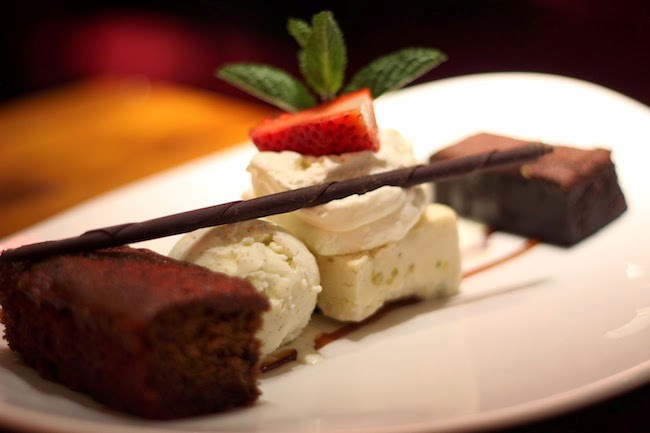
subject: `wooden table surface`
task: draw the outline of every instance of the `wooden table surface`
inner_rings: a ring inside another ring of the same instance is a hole
[[[246,140],[251,127],[264,117],[272,115],[276,111],[265,106],[207,92],[158,83],[152,84],[142,79],[125,80],[101,80],[73,85],[5,104],[0,110],[0,237],[6,236],[84,200],[134,180]]]
[[[0,105],[0,238],[27,227],[93,196],[140,178],[246,140],[249,129],[261,119],[277,113],[267,106],[203,91],[135,78],[118,80],[100,80],[75,84]],[[650,411],[650,385],[641,389],[612,400],[556,418],[508,430],[512,433],[571,432],[650,432],[647,416]]]

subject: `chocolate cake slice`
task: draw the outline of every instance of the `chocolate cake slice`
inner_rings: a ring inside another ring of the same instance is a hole
[[[89,394],[110,407],[144,417],[167,419],[213,412],[252,403],[260,393],[257,387],[259,346],[255,334],[261,325],[261,313],[268,308],[268,301],[246,281],[210,271],[202,267],[176,261],[147,250],[122,247],[94,252],[53,256],[41,260],[0,263],[0,300],[3,310],[2,320],[6,327],[5,336],[11,349],[20,353],[25,361],[44,377]]]
[[[567,246],[577,243],[617,218],[626,210],[625,198],[619,186],[614,165],[611,160],[609,150],[598,148],[589,150],[562,146],[553,146],[553,152],[521,166],[489,171],[435,184],[435,201],[447,204],[454,208],[460,215],[483,222],[493,228],[536,238],[546,242]],[[431,156],[431,161],[440,161],[492,150],[505,150],[528,143],[524,140],[482,133],[470,137],[438,152]]]

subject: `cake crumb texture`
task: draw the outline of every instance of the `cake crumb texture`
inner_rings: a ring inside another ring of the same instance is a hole
[[[2,321],[5,326],[5,337],[11,349],[20,353],[24,360],[43,377],[88,394],[112,408],[148,418],[167,419],[210,413],[252,403],[259,395],[257,384],[258,374],[259,342],[254,335],[261,325],[261,315],[268,307],[268,302],[246,281],[173,260],[147,250],[120,247],[96,252],[55,256],[41,260],[0,264],[0,303],[3,309]]]

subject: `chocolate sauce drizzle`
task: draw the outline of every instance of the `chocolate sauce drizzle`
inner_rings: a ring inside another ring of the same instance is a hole
[[[511,253],[505,256],[496,259],[481,265],[475,268],[466,271],[462,273],[462,278],[467,278],[497,266],[513,259],[523,254],[531,249],[535,246],[541,242],[537,239],[527,239],[525,243],[518,249]]]
[[[421,165],[335,182],[330,182],[283,192],[252,199],[231,202],[135,223],[127,223],[89,230],[79,236],[53,241],[40,242],[2,251],[0,261],[10,261],[41,258],[48,255],[89,251],[153,239],[187,232],[202,228],[233,223],[278,214],[315,206],[356,194],[362,194],[386,186],[410,187],[422,183],[446,180],[480,171],[504,167],[535,159],[552,151],[552,146],[536,143],[501,151],[491,151],[469,156]],[[388,304],[368,318],[360,322],[346,324],[332,332],[319,335],[313,343],[316,350],[378,320],[398,308],[418,302],[419,298],[409,297]],[[291,349],[272,356],[261,364],[261,371],[266,372],[297,359],[297,350]],[[463,274],[465,278],[511,259],[533,247],[538,241],[530,240],[523,250]]]
[[[317,336],[314,340],[314,349],[319,350],[323,347],[339,339],[343,338],[351,333],[379,320],[388,314],[402,307],[421,302],[421,299],[417,297],[407,297],[392,302],[385,305],[374,314],[360,322],[347,323],[331,332],[323,333]],[[507,255],[495,259],[473,269],[463,272],[462,277],[464,279],[497,266],[513,259],[527,252],[540,243],[539,239],[527,239],[525,243],[518,249]],[[297,359],[297,351],[294,349],[288,349],[279,353],[275,354],[268,360],[264,360],[260,368],[263,373],[267,372]],[[485,242],[495,230],[488,228],[485,234]]]

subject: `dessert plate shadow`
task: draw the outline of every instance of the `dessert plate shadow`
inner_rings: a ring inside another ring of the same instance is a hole
[[[499,73],[459,77],[428,83],[383,96],[375,104],[380,128],[394,128],[413,141],[416,156],[423,160],[436,150],[469,135],[481,131],[583,147],[610,147],[629,209],[623,216],[576,246],[564,248],[541,244],[498,266],[462,280],[461,294],[445,302],[424,302],[387,315],[355,337],[354,333],[321,349],[322,360],[314,365],[291,364],[291,368],[261,377],[262,397],[252,407],[215,415],[168,422],[146,421],[110,411],[84,397],[37,377],[0,341],[0,425],[39,431],[94,432],[411,432],[455,432],[510,426],[553,415],[610,397],[650,381],[650,254],[648,250],[650,207],[650,173],[646,166],[650,153],[650,108],[611,90],[570,78],[532,73]],[[154,217],[237,199],[250,183],[245,168],[255,148],[244,144],[145,179],[82,204],[0,242],[5,245],[15,239],[25,242],[74,236],[87,229]],[[497,232],[483,242],[480,229],[464,222],[461,227],[465,265],[468,269],[519,249],[525,239]],[[139,244],[166,254],[178,237],[169,237]]]

